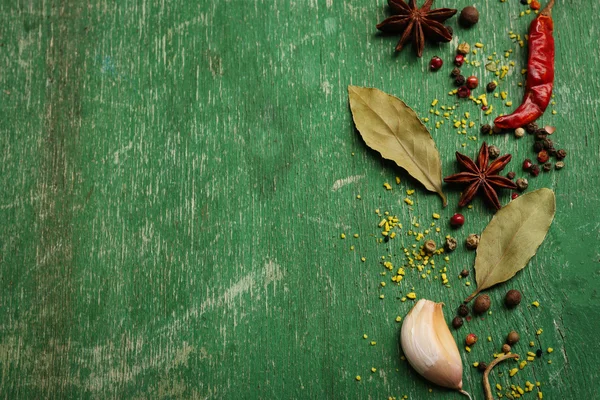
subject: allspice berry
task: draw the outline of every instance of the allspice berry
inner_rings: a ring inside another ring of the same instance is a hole
[[[477,249],[480,240],[480,236],[476,234],[471,234],[467,237],[466,242],[466,246],[469,250],[473,250]]]
[[[517,290],[512,289],[508,291],[505,296],[505,305],[509,308],[513,308],[517,306],[520,303],[522,298],[521,293]]]
[[[491,305],[491,300],[489,296],[485,294],[484,294],[477,296],[477,297],[474,302],[473,311],[477,314],[482,314],[489,310],[489,309]]]
[[[479,12],[475,7],[471,6],[466,6],[468,7],[463,8],[459,16],[459,21],[460,25],[466,28],[469,28],[476,24],[479,20]]]
[[[520,338],[518,333],[515,331],[511,331],[507,336],[506,343],[511,346],[517,343],[518,342]]]
[[[456,329],[458,329],[463,326],[463,320],[461,317],[457,316],[452,321],[452,326]]]
[[[511,346],[507,344],[504,344],[501,349],[501,351],[505,354],[509,353],[511,350]]]
[[[432,240],[427,240],[424,244],[424,251],[429,254],[431,254],[435,252],[436,250],[436,245],[434,241]]]

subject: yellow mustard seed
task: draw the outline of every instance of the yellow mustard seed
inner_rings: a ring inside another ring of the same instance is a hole
[[[378,370],[376,368],[372,367],[371,370],[372,373],[374,373]]]
[[[514,368],[510,370],[509,373],[510,377],[513,377],[519,370],[518,368]]]
[[[340,236],[341,239],[345,239],[346,237],[347,236],[343,233],[341,233]]]
[[[403,317],[397,316],[395,319],[396,322],[401,322],[402,318]]]
[[[355,238],[359,238],[359,234],[356,233],[352,236]]]
[[[361,257],[361,261],[364,262],[366,261],[366,258],[365,257]]]
[[[392,190],[392,188],[390,184],[386,182],[383,185],[386,190]]]
[[[432,107],[438,104],[438,99],[434,99],[431,104]]]
[[[500,391],[501,391],[503,390],[501,385],[500,384],[496,384],[496,389]]]
[[[361,377],[362,376],[358,375],[355,377],[356,381],[361,381]]]
[[[370,344],[371,346],[375,346],[376,345],[376,341],[371,341]]]
[[[363,334],[363,339],[367,339],[368,337],[368,335],[367,334]]]
[[[401,182],[401,181],[400,177],[396,176],[395,179],[397,185],[398,183],[398,186]],[[427,121],[429,120],[427,117]]]
[[[548,353],[552,353],[553,352],[553,348],[549,347],[547,350]]]
[[[536,307],[539,307],[540,305],[541,304],[537,301],[533,301],[535,302],[532,302],[532,305]]]

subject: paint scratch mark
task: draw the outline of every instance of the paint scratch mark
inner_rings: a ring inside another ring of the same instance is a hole
[[[332,191],[336,191],[343,187],[344,186],[354,183],[364,178],[364,175],[353,175],[355,176],[350,176],[346,178],[336,180],[333,185],[332,187]]]

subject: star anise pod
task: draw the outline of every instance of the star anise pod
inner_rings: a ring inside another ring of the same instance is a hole
[[[426,0],[420,9],[416,5],[416,0],[409,0],[409,5],[403,0],[387,0],[393,15],[377,25],[377,29],[387,33],[403,33],[396,46],[396,51],[401,51],[406,42],[412,37],[418,58],[422,56],[426,38],[430,40],[441,42],[449,42],[452,38],[452,34],[448,27],[442,25],[444,21],[456,14],[456,9],[443,8],[430,10],[434,0]]]
[[[496,192],[497,188],[517,189],[517,185],[509,179],[498,174],[510,161],[512,156],[508,154],[498,158],[488,166],[489,158],[488,147],[485,141],[480,149],[477,159],[477,163],[465,155],[456,152],[456,156],[458,164],[464,171],[444,178],[444,182],[451,183],[467,184],[468,186],[462,195],[459,202],[459,206],[464,207],[473,199],[478,192],[481,192],[490,204],[496,209],[500,209],[501,205]]]

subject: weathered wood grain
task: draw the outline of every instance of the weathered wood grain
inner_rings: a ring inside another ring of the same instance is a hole
[[[381,255],[400,256],[410,237],[378,245],[376,208],[396,214],[407,228],[415,217],[424,227],[433,212],[440,212],[438,241],[451,232],[444,222],[454,213],[459,192],[448,190],[450,206],[443,210],[438,197],[427,193],[404,173],[365,147],[351,123],[346,88],[348,84],[373,86],[402,98],[421,115],[426,115],[433,97],[452,104],[448,74],[454,47],[460,41],[481,42],[500,55],[511,48],[519,71],[527,54],[508,38],[509,29],[524,35],[531,17],[517,17],[523,7],[516,1],[478,1],[482,22],[467,32],[451,21],[457,39],[450,45],[428,47],[420,60],[408,48],[398,56],[391,53],[397,38],[378,36],[374,25],[388,15],[383,1],[148,1],[0,1],[0,397],[7,399],[48,398],[199,398],[357,398],[461,398],[424,382],[399,358],[397,315],[405,315],[412,304],[398,300],[413,286],[419,296],[447,303],[447,318],[470,290],[454,276],[473,264],[474,254],[459,248],[448,265],[452,288],[410,273],[401,285],[381,287]],[[523,339],[516,351],[553,347],[555,351],[521,370],[513,382],[540,381],[545,399],[596,398],[599,364],[593,356],[600,350],[595,335],[600,315],[597,306],[599,207],[598,68],[600,31],[594,18],[600,11],[598,2],[558,0],[555,7],[557,55],[556,115],[546,114],[541,122],[558,127],[552,139],[568,151],[567,168],[530,179],[530,188],[549,187],[557,193],[557,216],[548,237],[528,267],[508,283],[487,291],[493,300],[493,315],[472,321],[455,335],[459,343],[469,330],[483,338],[465,357],[465,388],[481,399],[480,373],[470,364],[491,357],[509,330],[518,329]],[[444,174],[455,172],[454,151],[475,154],[482,138],[472,142],[447,126],[431,130],[440,151]],[[520,160],[533,156],[531,136],[518,140],[506,135],[484,138],[515,156],[509,168],[520,173]],[[492,213],[476,200],[458,237],[483,230]],[[507,288],[522,289],[526,300],[518,310],[509,312],[500,305]],[[500,87],[517,103],[522,93],[517,72]],[[426,70],[432,55],[443,56],[447,67],[436,75]],[[458,110],[469,111],[477,124],[489,121],[475,106],[461,103]],[[506,365],[492,374],[495,383],[510,384]],[[416,189],[414,209],[404,205],[405,189]],[[397,175],[403,180],[391,193],[381,187]],[[461,8],[470,2],[438,0],[437,5]],[[484,76],[484,67],[469,69]]]

